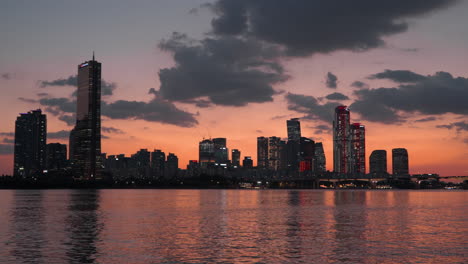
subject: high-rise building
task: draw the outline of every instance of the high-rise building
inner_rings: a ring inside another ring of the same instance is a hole
[[[93,54],[93,59],[78,65],[77,102],[76,124],[71,134],[74,137],[69,141],[74,145],[70,145],[72,156],[71,158],[74,177],[81,180],[94,180],[101,179],[102,172],[101,149],[101,85],[101,64],[95,60]]]
[[[301,130],[299,118],[293,118],[289,120],[287,120],[287,127],[288,141],[294,141],[299,142],[301,137]]]
[[[131,155],[131,159],[133,162],[132,167],[136,168],[135,169],[135,176],[138,178],[142,178],[146,179],[151,177],[150,160],[150,152],[146,149],[140,149],[140,150],[135,153],[135,154]]]
[[[298,118],[293,118],[287,121],[287,127],[288,141],[286,145],[287,149],[287,165],[288,169],[295,171],[299,169],[300,155],[300,145],[301,131],[300,122]]]
[[[396,149],[392,149],[392,161],[393,175],[400,176],[405,176],[409,175],[408,153],[405,148],[394,148]]]
[[[48,144],[47,145],[47,157],[46,161],[47,166],[46,166],[48,170],[55,170],[64,169],[67,165],[67,147],[65,144],[55,143],[50,143]]]
[[[288,149],[286,141],[282,140],[280,142],[280,169],[283,170],[284,170],[288,168]]]
[[[348,173],[349,164],[349,153],[350,155],[349,146],[349,136],[350,116],[350,112],[347,106],[339,106],[335,108],[335,112],[333,124],[333,156],[334,172],[341,173]]]
[[[371,154],[369,158],[370,169],[370,173],[375,174],[386,174],[387,172],[387,154],[386,150],[374,150]]]
[[[257,140],[257,167],[260,168],[267,168],[268,166],[268,138],[264,137],[258,137]]]
[[[136,163],[136,167],[138,168],[149,167],[150,165],[150,152],[146,149],[141,149],[131,156],[131,157]]]
[[[273,136],[268,138],[268,168],[271,170],[279,170],[280,166],[281,143],[281,138]]]
[[[324,151],[323,144],[320,142],[316,142],[314,146],[314,160],[313,164],[314,172],[318,173],[322,173],[326,171],[326,159]]]
[[[233,149],[231,155],[232,162],[232,166],[236,167],[240,167],[240,162],[241,152],[237,149]]]
[[[167,157],[166,166],[166,177],[169,178],[173,178],[177,176],[178,168],[178,158],[175,154],[171,153],[169,153]]]
[[[27,113],[23,113],[18,116],[15,123],[15,134],[14,157],[14,175],[22,177],[33,177],[39,174],[41,174],[46,167],[46,144],[47,128],[46,115],[42,114],[42,112],[39,108],[38,110],[34,110]]]
[[[348,172],[351,173],[365,174],[366,170],[365,153],[365,128],[363,124],[358,123],[354,123],[350,125],[349,141],[350,143],[349,153]]]
[[[315,153],[315,142],[311,139],[303,137],[301,137],[300,142],[300,170],[301,172],[306,171],[311,171],[313,167],[313,161]]]
[[[154,150],[151,154],[151,165],[154,177],[158,178],[163,176],[164,174],[165,176],[165,159],[166,161],[165,153],[160,150]]]
[[[207,139],[202,141],[199,144],[199,163],[201,168],[206,168],[211,165],[215,164],[215,155],[214,144],[212,140]]]
[[[229,162],[228,151],[226,142],[227,142],[226,138],[213,138],[214,150],[215,159],[215,163],[222,164],[226,164]]]
[[[253,168],[253,161],[250,156],[245,156],[243,160],[243,165],[241,165],[245,168],[250,169],[248,168]]]

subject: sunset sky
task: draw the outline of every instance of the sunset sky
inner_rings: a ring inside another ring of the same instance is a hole
[[[328,170],[332,170],[332,139],[331,126],[334,107],[340,104],[350,106],[352,122],[362,122],[366,127],[366,157],[375,149],[387,149],[388,168],[391,173],[391,148],[406,147],[409,153],[410,173],[438,173],[442,175],[468,175],[468,17],[468,1],[418,0],[373,1],[317,0],[288,1],[274,0],[190,0],[160,0],[40,1],[2,0],[0,12],[0,112],[0,174],[12,174],[14,122],[19,113],[41,108],[48,116],[48,143],[59,142],[68,144],[68,132],[73,128],[75,107],[74,84],[78,64],[91,59],[93,50],[102,66],[103,90],[102,121],[103,131],[102,150],[108,154],[132,154],[142,148],[159,149],[179,156],[179,167],[184,168],[190,159],[198,159],[198,142],[204,138],[226,137],[229,150],[240,149],[242,158],[250,155],[256,162],[256,137],[261,136],[286,136],[286,120],[295,117],[301,118],[302,135],[324,144]]]

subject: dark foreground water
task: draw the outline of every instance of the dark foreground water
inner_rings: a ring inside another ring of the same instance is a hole
[[[468,263],[468,191],[384,191],[250,190],[0,190],[0,263],[211,263],[215,262],[232,263],[402,263]]]

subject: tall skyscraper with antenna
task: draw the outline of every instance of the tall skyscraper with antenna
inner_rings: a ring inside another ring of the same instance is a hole
[[[102,176],[101,143],[101,64],[94,59],[94,51],[92,60],[82,63],[78,65],[77,101],[76,124],[70,136],[70,149],[72,150],[70,154],[74,177],[81,180],[100,180]]]

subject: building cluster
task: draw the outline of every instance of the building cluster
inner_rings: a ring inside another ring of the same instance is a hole
[[[365,126],[360,123],[350,123],[350,109],[346,106],[339,106],[335,108],[333,124],[333,164],[334,172],[341,174],[361,175],[366,173],[365,134]],[[369,157],[369,165],[370,163],[369,173],[376,177],[388,177],[387,164],[387,154],[385,150],[374,150]],[[392,165],[393,169],[392,174],[398,177],[409,176],[408,155],[407,149],[401,148],[396,148],[392,150]]]
[[[284,140],[277,136],[265,137],[257,137],[257,168],[266,169],[273,171],[297,172],[312,172],[321,173],[325,172],[326,162],[325,156],[323,148],[323,144],[319,142],[315,143],[312,139],[301,136],[300,119],[294,118],[287,121],[287,140]]]
[[[228,150],[226,138],[203,139],[199,144],[199,160],[190,160],[186,170],[180,170],[177,156],[171,152],[166,156],[165,152],[155,149],[152,153],[144,148],[127,158],[124,154],[107,156],[101,149],[101,64],[95,60],[93,54],[93,59],[78,65],[77,101],[76,124],[70,133],[69,144],[69,157],[67,161],[67,146],[59,143],[47,143],[47,124],[46,115],[39,110],[35,110],[22,114],[17,118],[15,126],[14,175],[30,179],[49,172],[67,171],[77,180],[86,181],[102,179],[104,174],[109,173],[116,179],[136,178],[166,180],[182,176],[195,176],[206,173],[210,174],[227,175],[226,172],[235,172],[247,175],[252,171],[257,175],[316,175],[326,174],[326,161],[323,144],[302,136],[300,121],[296,117],[287,121],[287,138],[283,139],[275,136],[257,138],[257,163],[255,168],[251,156],[245,156],[241,163],[241,151],[237,149]],[[362,175],[366,173],[365,138],[365,127],[361,123],[350,123],[350,110],[345,106],[338,106],[335,110],[333,125],[333,173],[347,175]],[[370,174],[377,176],[388,176],[386,150],[374,150],[370,156]],[[409,175],[407,150],[403,148],[392,149],[393,175],[402,176]]]
[[[170,153],[166,156],[165,152],[156,149],[152,152],[150,152],[146,149],[141,149],[129,157],[127,157],[123,154],[106,156],[105,154],[102,155],[105,170],[111,173],[114,179],[119,180],[123,180],[129,178],[163,180],[172,179],[178,176],[179,166],[178,158],[175,154]]]
[[[366,169],[365,156],[365,126],[359,123],[350,123],[350,110],[345,106],[339,106],[335,108],[333,127],[333,164],[334,172],[342,174],[365,174]]]

